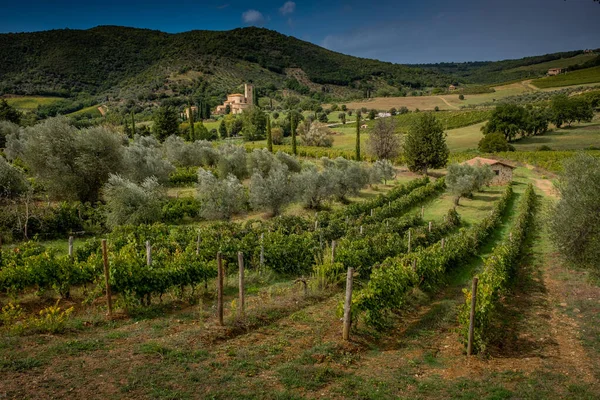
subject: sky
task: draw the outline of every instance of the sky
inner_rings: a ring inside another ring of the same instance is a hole
[[[85,29],[100,25],[118,25],[154,29],[172,33],[194,30],[226,30],[248,26],[259,26],[275,30],[345,54],[404,64],[493,60],[517,58],[554,52],[600,47],[600,3],[589,0],[441,0],[305,1],[270,0],[260,1],[214,0],[203,1],[195,0],[162,1],[154,0],[110,0],[96,1],[38,0],[18,1],[0,0],[0,20],[0,32],[24,32],[66,28]]]

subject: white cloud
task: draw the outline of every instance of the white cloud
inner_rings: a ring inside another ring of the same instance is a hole
[[[292,1],[287,1],[279,10],[282,15],[286,15],[291,14],[295,11],[296,7],[296,3]]]
[[[252,9],[246,11],[242,14],[242,18],[243,20],[246,24],[255,25],[262,25],[265,21],[265,19],[262,13],[256,10]]]

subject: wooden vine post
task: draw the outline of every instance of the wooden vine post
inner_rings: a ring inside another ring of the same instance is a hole
[[[200,239],[200,234],[199,232],[197,236],[196,249],[196,255],[199,255],[200,249],[200,245],[201,237]]]
[[[408,253],[412,252],[411,251],[411,230],[409,227],[408,234],[408,247],[407,245]]]
[[[110,283],[110,275],[108,259],[107,244],[106,239],[102,239],[102,250],[104,269],[105,281],[106,293],[108,313],[108,318],[111,319],[113,314],[112,311],[112,303]]]
[[[442,238],[441,241],[441,246],[442,250],[444,249],[445,245],[445,238]]]
[[[239,276],[239,298],[238,315],[239,319],[245,315],[245,298],[244,267],[244,257],[242,252],[238,252]]]
[[[70,236],[68,242],[68,254],[70,258],[73,258],[73,250],[74,240],[73,236]]]
[[[478,279],[476,276],[474,279],[473,277],[471,305],[470,314],[469,325],[468,338],[467,355],[470,356],[472,355],[473,340],[474,332],[475,313],[476,301],[477,291]]]
[[[429,221],[428,228],[429,233],[433,232],[432,231],[432,221]]]
[[[343,340],[348,341],[350,336],[351,320],[351,312],[352,296],[353,276],[354,270],[351,266],[347,271],[346,292],[345,301],[344,305],[343,328]]]
[[[361,224],[360,229],[360,235],[363,235],[363,227]]]
[[[222,256],[221,252],[218,252],[217,255],[218,274],[217,281],[217,311],[218,323],[220,326],[224,326],[223,319],[223,276],[224,274],[222,260]]]
[[[422,206],[421,209],[421,218],[424,218],[424,206]]]
[[[146,241],[146,260],[147,266],[151,266],[152,264],[152,247],[150,243],[150,241]]]

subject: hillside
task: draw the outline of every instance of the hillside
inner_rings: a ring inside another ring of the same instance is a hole
[[[301,69],[311,83],[322,85],[334,85],[358,89],[361,81],[382,80],[391,85],[416,87],[446,85],[451,79],[433,71],[344,55],[270,30],[258,28],[246,28],[229,31],[193,31],[177,34],[169,34],[157,31],[111,26],[102,26],[86,30],[62,30],[0,35],[0,52],[4,61],[0,64],[0,93],[71,96],[87,93],[94,95],[105,94],[112,97],[125,98],[133,93],[137,97],[147,96],[151,92],[159,92],[171,81],[182,83],[184,88],[174,84],[167,88],[166,95],[185,94],[192,82],[194,91],[201,85],[198,80],[217,85],[213,89],[222,95],[245,80],[252,80],[259,85],[281,88],[287,78],[286,69]]]
[[[582,50],[564,52],[500,61],[483,61],[456,63],[416,64],[412,66],[443,74],[452,75],[458,80],[463,80],[469,83],[486,84],[494,84],[511,81],[542,77],[551,68],[575,69],[597,65],[600,60],[597,50],[591,53],[586,53]]]

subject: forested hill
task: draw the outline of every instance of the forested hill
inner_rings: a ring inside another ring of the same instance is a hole
[[[600,65],[600,49],[595,50],[582,50],[554,53],[517,59],[497,61],[481,61],[454,63],[448,62],[433,64],[416,64],[411,66],[442,74],[451,75],[458,80],[480,84],[491,84],[515,80],[535,78],[545,75],[549,68],[562,68],[568,70],[588,68]]]
[[[260,28],[246,28],[227,31],[193,31],[177,34],[169,34],[159,31],[111,26],[102,26],[86,30],[72,30],[68,29],[29,33],[0,34],[0,52],[2,59],[0,66],[0,93],[41,94],[71,96],[81,93],[100,94],[119,88],[138,88],[151,89],[162,85],[168,75],[192,73],[208,81],[217,77],[232,77],[232,85],[237,85],[246,78],[280,85],[285,81],[288,68],[302,69],[303,77],[311,83],[358,87],[375,78],[390,85],[414,87],[447,85],[452,79],[440,73],[401,65],[353,57],[330,51],[313,44],[269,30]]]

